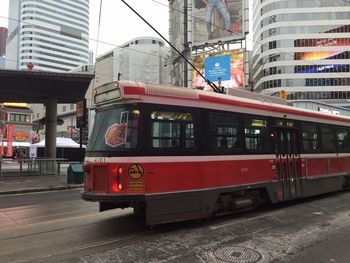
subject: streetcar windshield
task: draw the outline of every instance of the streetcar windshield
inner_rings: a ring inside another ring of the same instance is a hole
[[[131,149],[135,149],[138,145],[138,129],[140,112],[137,108],[124,105],[103,110],[98,110],[96,113],[93,129],[91,134],[87,151],[121,151]]]

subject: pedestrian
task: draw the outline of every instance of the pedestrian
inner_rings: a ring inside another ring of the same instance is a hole
[[[17,148],[14,148],[12,158],[14,160],[16,160],[17,156]]]
[[[21,158],[21,153],[20,149],[17,149],[16,154],[16,160],[18,160],[18,162]]]

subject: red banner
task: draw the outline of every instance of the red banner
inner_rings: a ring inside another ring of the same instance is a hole
[[[8,157],[12,157],[13,153],[13,145],[12,145],[14,134],[14,126],[12,125],[8,125],[7,136],[7,151],[6,156]]]
[[[1,136],[0,150],[0,156],[3,156],[4,152],[3,142],[2,135]]]
[[[4,105],[0,105],[0,140],[0,156],[3,156],[4,152],[4,136],[6,128],[5,122],[6,120],[6,112],[4,107],[2,106]]]

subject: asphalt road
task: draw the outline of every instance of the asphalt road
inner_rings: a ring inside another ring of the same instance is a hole
[[[187,222],[157,226],[153,229],[145,228],[141,219],[133,215],[131,209],[115,210],[99,213],[97,204],[80,200],[79,190],[63,191],[17,195],[0,196],[0,262],[107,262],[219,262],[237,262],[242,263],[261,262],[324,263],[329,262],[348,263],[350,258],[349,242],[350,238],[350,192],[343,192],[257,210],[198,222]]]

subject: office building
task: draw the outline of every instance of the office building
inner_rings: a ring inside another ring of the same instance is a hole
[[[328,103],[343,104],[350,98],[350,1],[342,0],[308,0],[304,1],[298,0],[264,0],[260,1],[253,1],[253,37],[254,41],[253,52],[253,77],[254,91],[270,95],[278,95],[285,90],[288,100],[321,100]]]
[[[89,52],[88,48],[89,42],[88,38],[89,34],[89,0],[61,0],[57,1],[47,0],[11,0],[9,3],[9,35],[7,40],[6,69],[13,69],[26,70],[29,64],[33,64],[33,70],[48,71],[58,71],[63,72],[68,71],[80,65],[89,63]]]
[[[97,87],[109,82],[119,80],[131,80],[159,84],[169,84],[169,79],[168,60],[169,49],[162,40],[152,37],[140,37],[131,40],[116,48],[96,58],[94,87]]]

